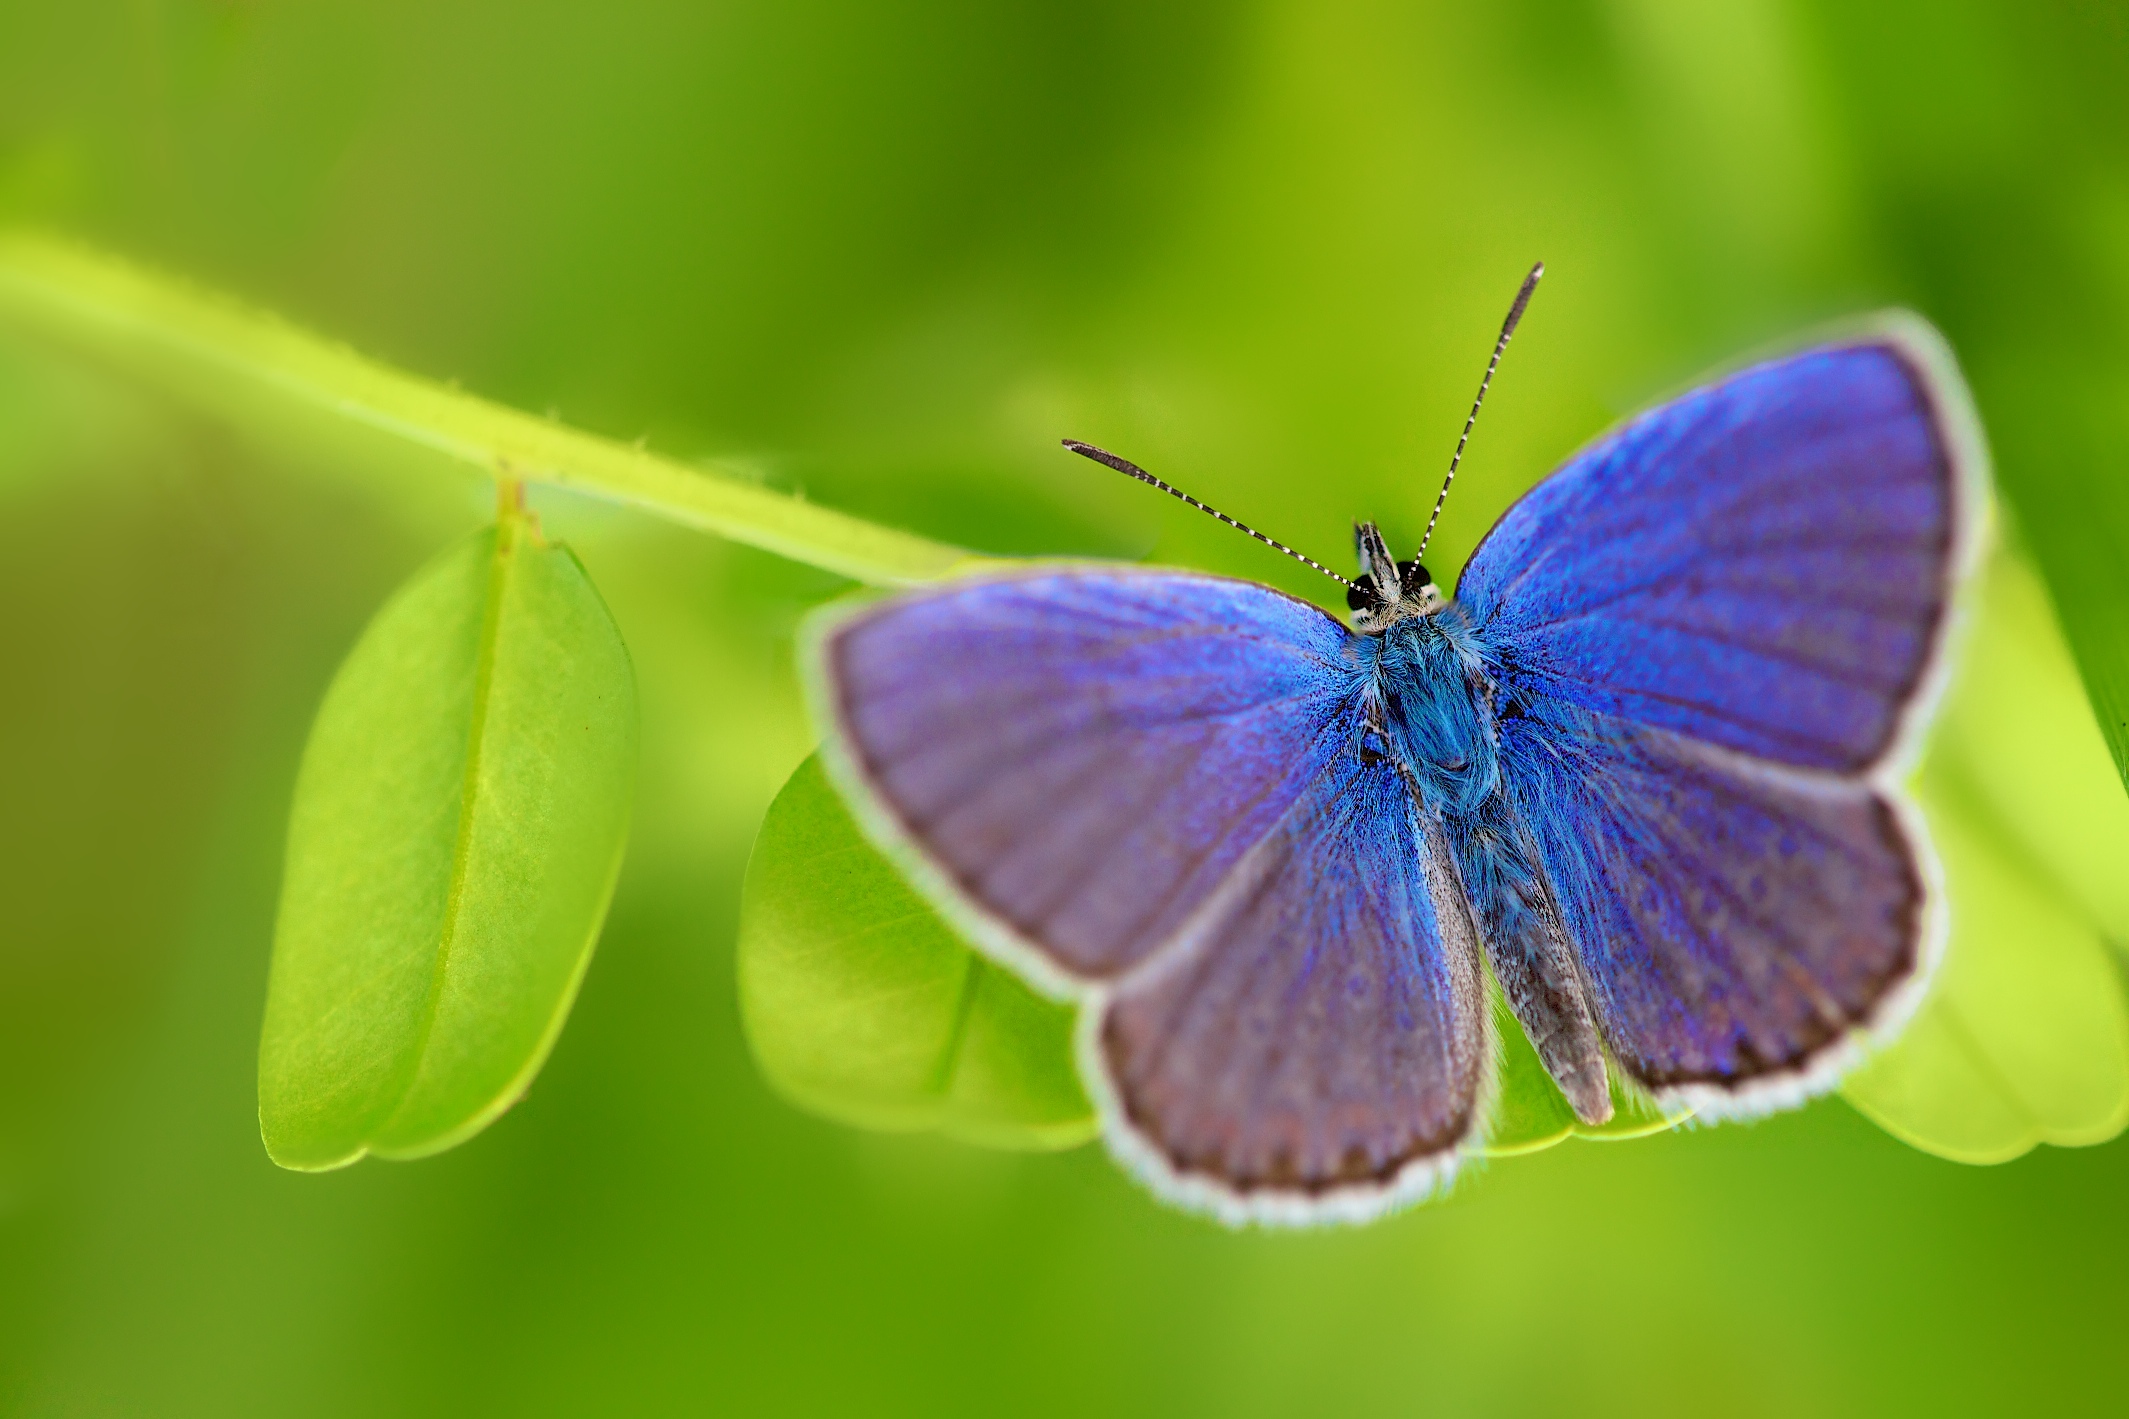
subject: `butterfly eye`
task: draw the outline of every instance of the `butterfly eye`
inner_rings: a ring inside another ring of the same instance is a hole
[[[1414,590],[1432,583],[1432,576],[1423,565],[1414,559],[1397,563],[1397,568],[1402,585],[1409,590]]]
[[[1345,596],[1349,610],[1356,611],[1366,609],[1376,604],[1377,600],[1370,583],[1363,582],[1350,585]]]

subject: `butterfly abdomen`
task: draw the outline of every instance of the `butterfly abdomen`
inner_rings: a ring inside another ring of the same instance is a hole
[[[1475,814],[1449,820],[1445,825],[1488,961],[1510,1007],[1545,1067],[1584,1123],[1602,1123],[1611,1117],[1612,1108],[1601,1040],[1551,884],[1541,864],[1536,845],[1503,795],[1495,794]]]

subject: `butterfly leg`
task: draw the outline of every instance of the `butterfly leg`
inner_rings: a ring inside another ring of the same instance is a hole
[[[1472,817],[1452,825],[1458,862],[1492,969],[1510,1007],[1542,1062],[1583,1124],[1608,1122],[1613,1111],[1602,1046],[1585,990],[1534,847],[1503,800],[1495,796]]]

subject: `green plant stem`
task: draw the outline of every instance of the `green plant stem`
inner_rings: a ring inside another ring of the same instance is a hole
[[[388,366],[267,314],[68,242],[32,233],[0,233],[0,321],[109,357],[189,401],[228,415],[267,400],[306,406],[438,452],[498,479],[521,479],[576,489],[866,582],[898,585],[935,579],[982,561],[965,550],[886,528],[752,484],[740,476],[682,462],[540,418]]]

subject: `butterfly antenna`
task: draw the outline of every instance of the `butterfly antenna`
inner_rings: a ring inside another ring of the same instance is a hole
[[[1414,555],[1415,560],[1422,556],[1434,532],[1479,411],[1503,353],[1522,316],[1544,272],[1544,265],[1541,261],[1535,264],[1523,281],[1504,322],[1479,388],[1455,449],[1449,469],[1436,500],[1418,551]]]
[[[1069,450],[1107,466],[1164,492],[1337,581],[1348,588],[1354,588],[1357,584],[1305,555],[1190,496],[1125,459],[1082,441],[1066,439],[1061,442]]]

